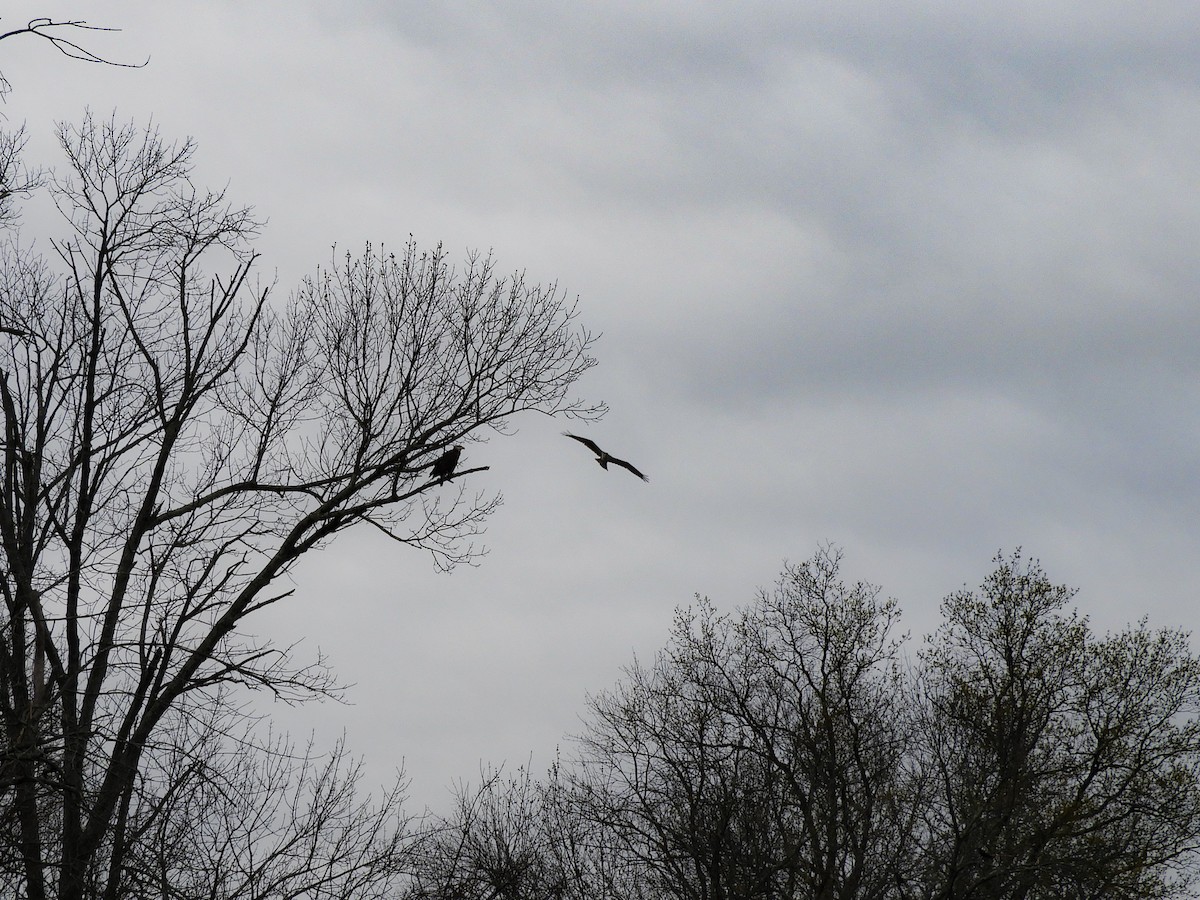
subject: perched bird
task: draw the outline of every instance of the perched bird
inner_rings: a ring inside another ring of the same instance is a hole
[[[597,456],[596,462],[603,468],[607,470],[609,463],[613,463],[626,469],[644,481],[649,481],[648,477],[628,462],[613,456],[600,448],[597,444],[590,440],[564,431],[563,435],[571,438],[585,445]]]
[[[454,445],[433,463],[430,474],[432,478],[446,480],[452,477],[464,448],[460,445]]]

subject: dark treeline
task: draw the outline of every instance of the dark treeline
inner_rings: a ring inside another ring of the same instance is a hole
[[[1070,606],[1072,594],[1019,555],[1003,558],[977,591],[961,591],[944,599],[941,626],[910,659],[897,632],[899,609],[873,586],[840,581],[838,553],[822,552],[803,565],[786,568],[776,587],[733,615],[720,615],[706,600],[679,615],[667,646],[650,667],[635,663],[615,688],[594,698],[569,762],[560,763],[540,782],[523,769],[508,777],[498,772],[459,794],[457,806],[423,842],[410,894],[413,898],[606,898],[703,900],[797,898],[964,900],[968,898],[1152,898],[1188,895],[1200,826],[1200,665],[1182,632],[1138,626],[1099,636]]]

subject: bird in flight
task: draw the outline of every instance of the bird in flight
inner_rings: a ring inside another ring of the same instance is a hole
[[[610,462],[626,469],[644,481],[649,481],[648,477],[628,462],[613,456],[600,448],[596,443],[586,438],[563,431],[563,435],[571,438],[583,444],[596,454],[596,461],[602,468],[607,469]]]
[[[433,463],[430,474],[432,478],[446,480],[452,477],[463,450],[462,445],[454,445]]]

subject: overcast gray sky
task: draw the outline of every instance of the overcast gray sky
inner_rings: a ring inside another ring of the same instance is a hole
[[[1022,546],[1055,580],[1079,587],[1078,603],[1102,630],[1139,618],[1191,629],[1200,623],[1200,22],[1193,3],[1029,2],[680,3],[170,2],[9,3],[0,27],[51,13],[124,29],[89,41],[94,50],[148,67],[122,70],[68,62],[35,39],[4,41],[0,67],[14,87],[3,114],[30,129],[32,159],[53,161],[53,120],[78,121],[84,109],[158,124],[166,136],[198,140],[198,178],[270,219],[260,243],[262,272],[285,293],[338,248],[442,242],[457,256],[492,248],[501,265],[579,296],[583,324],[604,334],[580,393],[612,408],[587,434],[647,472],[652,483],[600,469],[546,417],[518,420],[519,434],[469,448],[470,463],[492,465],[479,485],[504,492],[480,567],[438,576],[427,556],[354,531],[299,568],[294,598],[261,621],[261,632],[323,650],[351,689],[348,704],[275,712],[280,722],[329,744],[343,731],[379,779],[405,757],[415,805],[445,806],[447,783],[477,774],[480,761],[546,764],[565,734],[577,731],[586,693],[608,688],[635,651],[647,657],[664,643],[674,609],[702,593],[729,610],[828,540],[844,548],[847,578],[871,580],[900,601],[915,636],[933,628],[942,596],[983,579],[996,552]]]

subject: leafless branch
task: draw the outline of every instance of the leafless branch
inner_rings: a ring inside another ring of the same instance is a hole
[[[69,58],[92,63],[129,68],[140,68],[148,64],[149,58],[140,63],[123,63],[112,60],[99,54],[64,36],[63,32],[75,33],[69,30],[89,32],[117,32],[122,29],[90,25],[84,20],[58,20],[48,17],[38,17],[28,21],[25,26],[0,33],[0,40],[27,34],[41,38],[47,41],[61,53]]]
[[[263,690],[289,702],[336,691],[327,669],[248,635],[246,619],[291,594],[279,584],[305,554],[352,527],[369,524],[403,545],[429,551],[446,570],[480,555],[474,541],[500,497],[477,487],[485,441],[525,411],[591,417],[604,411],[568,393],[592,360],[592,336],[576,324],[576,308],[557,288],[527,284],[522,275],[498,276],[491,258],[473,258],[457,273],[439,248],[421,253],[411,241],[398,256],[369,247],[308,279],[283,303],[253,281],[255,220],[250,210],[191,183],[192,142],[168,143],[157,132],[88,117],[59,135],[68,166],[49,186],[67,227],[49,261],[10,243],[0,247],[0,584],[8,621],[0,630],[0,709],[9,730],[3,761],[18,822],[22,881],[37,900],[53,888],[66,900],[96,893],[96,872],[107,872],[105,891],[118,892],[138,833],[138,799],[153,761],[171,748],[181,709],[203,709],[231,690]],[[462,466],[431,478],[432,463],[459,444],[467,447]]]

